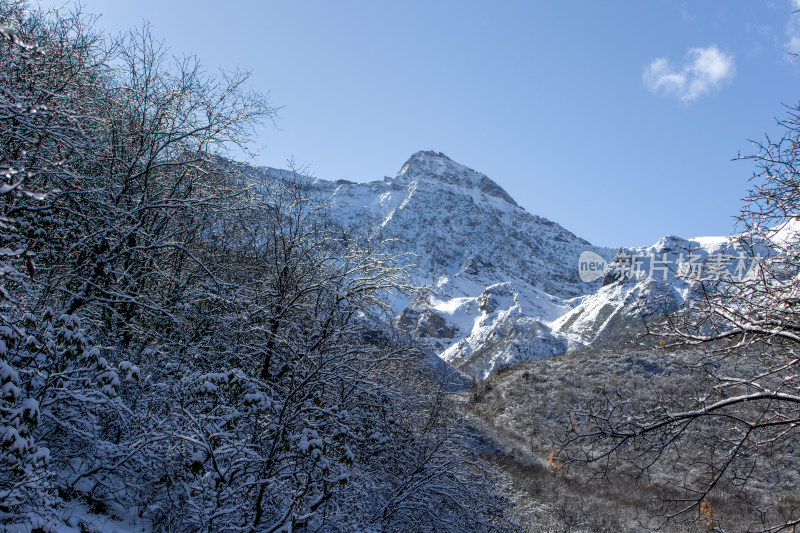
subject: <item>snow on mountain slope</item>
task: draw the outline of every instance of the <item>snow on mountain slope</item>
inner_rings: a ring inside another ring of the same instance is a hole
[[[549,324],[555,335],[566,337],[570,350],[590,345],[596,348],[604,348],[618,344],[623,337],[630,339],[643,332],[643,320],[675,310],[693,289],[698,287],[700,279],[710,280],[714,274],[709,269],[713,268],[715,258],[731,258],[719,267],[732,274],[744,276],[752,265],[749,260],[737,259],[745,256],[729,237],[697,237],[689,240],[667,235],[652,246],[620,249],[605,274],[603,287],[594,293],[571,300],[572,309]]]
[[[584,345],[611,346],[641,329],[642,317],[654,311],[655,302],[666,302],[669,307],[679,305],[693,285],[690,281],[663,282],[675,279],[677,265],[687,257],[707,257],[731,249],[726,238],[702,237],[689,240],[668,236],[649,247],[614,250],[594,246],[553,222],[526,212],[497,184],[483,174],[459,164],[440,153],[425,151],[414,153],[395,176],[367,183],[314,179],[311,190],[330,205],[330,214],[344,225],[371,238],[391,240],[397,252],[407,253],[412,281],[421,288],[413,298],[394,301],[398,325],[425,344],[433,354],[467,374],[481,379],[500,366],[519,360],[549,357]],[[585,250],[597,254],[611,266],[604,278],[582,283],[578,274],[578,259]],[[673,269],[665,279],[659,279],[658,259],[669,261]],[[280,170],[262,169],[278,179],[286,176]]]
[[[577,274],[577,259],[582,250],[595,248],[557,224],[526,212],[498,185],[484,175],[451,160],[441,153],[418,152],[409,159],[395,177],[363,184],[315,181],[315,187],[329,199],[333,214],[347,225],[356,227],[378,238],[396,239],[403,250],[415,255],[414,277],[420,285],[431,286],[434,292],[449,298],[479,295],[483,288],[501,281],[518,281],[520,290],[539,289],[557,298],[574,297],[592,290],[579,281]],[[614,252],[602,249],[606,256]]]
[[[530,214],[517,204],[509,194],[485,175],[457,163],[440,153],[426,151],[413,154],[395,176],[367,183],[314,179],[312,189],[329,204],[331,214],[344,225],[374,238],[392,240],[397,251],[408,254],[413,282],[422,289],[412,300],[398,300],[394,302],[399,324],[446,361],[469,374],[482,377],[500,365],[520,359],[551,356],[567,348],[566,338],[553,336],[547,324],[572,309],[566,300],[588,294],[600,288],[602,282],[584,283],[578,278],[577,261],[582,251],[591,250],[608,259],[613,258],[614,250],[594,247],[552,221]],[[267,170],[276,177],[282,177],[281,171]]]

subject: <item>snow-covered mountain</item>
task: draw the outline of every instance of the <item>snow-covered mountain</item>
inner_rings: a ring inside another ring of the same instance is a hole
[[[518,360],[542,358],[587,345],[610,345],[641,323],[641,314],[655,301],[665,299],[675,305],[683,300],[692,283],[666,285],[651,276],[623,275],[614,280],[614,268],[604,277],[586,283],[579,278],[578,262],[582,252],[591,251],[610,264],[616,256],[670,256],[677,265],[678,255],[700,250],[707,256],[726,249],[725,238],[683,239],[668,237],[650,247],[621,250],[593,246],[556,223],[530,213],[518,205],[503,188],[483,174],[459,164],[440,153],[425,151],[413,154],[395,176],[367,183],[314,179],[312,189],[331,206],[331,214],[346,226],[377,239],[392,239],[399,252],[409,253],[413,281],[420,289],[414,298],[394,301],[398,324],[447,362],[468,375],[483,378],[502,365]],[[263,169],[277,178],[283,171]]]
[[[690,291],[697,287],[696,278],[706,275],[703,271],[679,272],[688,265],[694,265],[695,270],[708,259],[718,256],[734,256],[739,255],[727,237],[701,237],[689,239],[668,236],[661,239],[652,246],[620,249],[606,270],[602,287],[593,293],[570,300],[571,309],[549,324],[556,336],[565,338],[569,350],[587,346],[602,348],[617,346],[624,339],[630,340],[643,330],[643,319],[675,310],[686,298]],[[736,265],[726,264],[728,268]]]
[[[436,286],[436,293],[454,297],[474,294],[476,283],[483,290],[487,281],[517,281],[526,285],[520,289],[536,288],[559,298],[576,296],[587,292],[578,279],[576,250],[593,249],[591,245],[555,223],[526,212],[498,185],[486,176],[453,161],[443,154],[431,152],[417,152],[407,161],[395,177],[363,184],[317,180],[315,186],[330,199],[333,214],[348,226],[356,227],[378,237],[398,240],[405,243],[404,249],[416,256],[415,276],[422,284]]]

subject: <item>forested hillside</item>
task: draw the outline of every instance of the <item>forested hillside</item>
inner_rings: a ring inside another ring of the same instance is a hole
[[[223,157],[233,147],[246,147],[254,126],[275,116],[271,103],[248,88],[244,72],[212,74],[192,58],[176,58],[144,28],[114,39],[95,31],[92,19],[80,14],[42,13],[19,1],[0,1],[0,385],[0,528],[43,531],[104,529],[110,519],[121,529],[165,531],[507,531],[497,476],[477,457],[444,397],[443,382],[412,345],[381,320],[389,294],[407,289],[407,278],[386,243],[360,238],[330,219],[301,176],[271,179],[241,173]]]

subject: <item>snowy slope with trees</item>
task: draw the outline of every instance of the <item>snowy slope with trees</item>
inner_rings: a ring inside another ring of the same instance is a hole
[[[407,274],[388,242],[351,235],[331,218],[303,180],[258,178],[218,155],[246,143],[255,126],[275,113],[265,98],[246,89],[246,75],[234,72],[212,77],[193,59],[173,58],[144,28],[110,42],[83,15],[44,14],[20,2],[0,1],[0,528],[5,531],[239,531],[256,532],[321,531],[512,531],[503,511],[509,505],[496,471],[481,457],[446,398],[444,386],[419,350],[381,319],[391,312],[390,299],[407,290]]]

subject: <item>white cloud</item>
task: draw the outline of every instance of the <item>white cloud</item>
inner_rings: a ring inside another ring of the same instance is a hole
[[[643,82],[652,93],[674,97],[688,104],[705,94],[717,89],[732,78],[735,70],[733,56],[720,51],[715,44],[705,48],[691,48],[687,54],[687,61],[677,68],[666,58],[660,58],[653,61],[645,70],[643,77]]]

